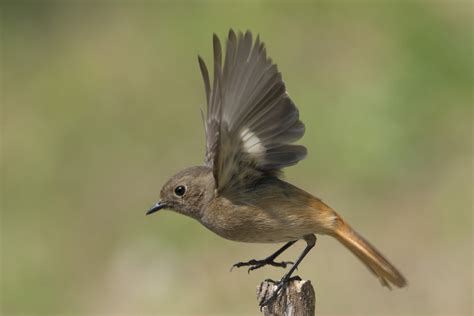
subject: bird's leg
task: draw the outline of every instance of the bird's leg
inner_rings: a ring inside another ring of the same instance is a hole
[[[283,276],[279,282],[274,282],[277,287],[273,292],[270,297],[266,298],[264,296],[259,304],[261,308],[262,308],[277,297],[279,293],[288,283],[292,279],[292,275],[298,266],[311,249],[315,246],[316,240],[316,236],[312,234],[313,235],[308,235],[304,236],[305,242],[306,240],[307,245],[303,251],[297,259],[295,263],[287,273]]]
[[[262,267],[266,265],[272,265],[272,266],[285,268],[289,264],[293,264],[293,262],[287,261],[277,262],[273,261],[283,252],[295,243],[298,240],[294,240],[294,241],[287,242],[284,246],[279,249],[274,253],[268,257],[262,260],[257,260],[253,259],[247,262],[239,262],[233,265],[231,269],[231,270],[235,267],[239,268],[243,266],[250,266],[248,270],[248,272]]]

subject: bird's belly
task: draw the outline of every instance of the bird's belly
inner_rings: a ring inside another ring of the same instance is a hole
[[[293,233],[286,231],[284,232],[272,230],[261,230],[263,229],[248,230],[243,233],[241,229],[215,229],[209,228],[214,232],[224,238],[231,240],[240,242],[255,243],[275,243],[286,242],[302,238],[302,237],[307,234]]]
[[[246,229],[239,227],[228,227],[204,225],[209,229],[218,235],[229,240],[241,242],[254,243],[277,243],[290,241],[299,239],[308,234],[301,234],[301,232],[281,231],[280,230],[256,228],[247,227]]]

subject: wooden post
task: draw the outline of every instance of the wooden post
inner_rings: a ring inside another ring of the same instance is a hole
[[[266,306],[262,310],[265,316],[274,316],[278,315],[291,316],[315,316],[315,294],[314,289],[310,281],[306,280],[302,280],[298,278],[294,278],[289,283],[280,293],[277,298],[273,300]],[[276,288],[275,282],[265,280],[257,288],[257,298],[260,303],[266,298],[270,297]]]

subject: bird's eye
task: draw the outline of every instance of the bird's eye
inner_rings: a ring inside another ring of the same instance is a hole
[[[185,194],[186,190],[185,186],[181,185],[179,186],[177,186],[174,191],[177,196],[183,196]]]

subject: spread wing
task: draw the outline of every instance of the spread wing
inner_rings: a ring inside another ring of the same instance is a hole
[[[288,95],[282,78],[276,66],[267,55],[264,43],[260,42],[259,37],[253,42],[252,35],[249,31],[237,35],[230,29],[226,46],[224,64],[222,64],[222,51],[220,42],[217,36],[213,36],[214,60],[214,76],[211,88],[208,71],[203,59],[198,58],[205,87],[207,102],[207,114],[205,122],[206,136],[206,165],[212,168],[219,193],[230,192],[250,186],[261,177],[267,175],[278,175],[282,168],[295,164],[306,156],[306,147],[292,144],[303,136],[305,130],[304,125],[299,119],[298,110]]]

